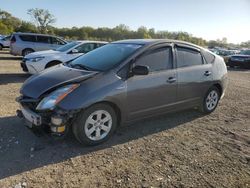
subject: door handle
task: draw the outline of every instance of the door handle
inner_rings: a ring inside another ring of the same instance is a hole
[[[209,71],[205,71],[204,75],[206,76],[210,76],[212,73]]]
[[[172,83],[176,82],[176,78],[174,77],[169,77],[167,81],[168,83]]]

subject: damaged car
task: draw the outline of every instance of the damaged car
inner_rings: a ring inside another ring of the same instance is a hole
[[[65,135],[71,128],[76,139],[81,143],[89,145],[94,145],[99,144],[109,139],[119,125],[130,123],[142,119],[170,112],[197,107],[205,113],[212,113],[216,108],[219,101],[223,96],[227,85],[227,71],[224,60],[220,57],[201,47],[185,42],[170,40],[126,40],[114,42],[106,45],[88,53],[70,62],[55,66],[37,75],[30,77],[23,85],[20,91],[21,96],[16,99],[20,104],[20,108],[17,112],[18,116],[24,119],[30,128],[40,128],[48,130],[54,135]]]

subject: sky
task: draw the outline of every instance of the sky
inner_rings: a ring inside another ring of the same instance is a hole
[[[226,37],[229,42],[238,43],[250,40],[250,0],[104,0],[19,0],[0,0],[0,9],[7,11],[19,18],[27,21],[31,21],[31,17],[27,14],[27,10],[31,8],[40,8],[47,9],[55,16],[57,20],[54,26],[60,27],[87,26],[91,26],[95,28],[100,27],[114,27],[120,24],[124,24],[135,30],[142,25],[148,28],[155,28],[156,31],[168,30],[169,31],[185,31],[197,37],[201,37],[207,40],[214,40]]]

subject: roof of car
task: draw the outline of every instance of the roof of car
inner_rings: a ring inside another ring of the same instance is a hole
[[[112,42],[115,43],[124,43],[133,44],[146,45],[162,43],[176,43],[180,44],[189,45],[194,47],[201,48],[201,47],[194,44],[183,41],[178,40],[166,39],[131,39],[127,40],[123,40]]]
[[[53,35],[46,34],[34,33],[28,33],[20,32],[16,32],[12,34],[16,34],[20,35],[18,34],[26,35],[30,35],[43,36],[55,36]],[[56,37],[57,37],[57,36],[56,35]],[[60,38],[60,37],[59,36],[59,38]]]
[[[85,40],[78,40],[74,42],[87,43],[101,43],[106,44],[109,42],[103,41],[99,41]],[[73,42],[75,41],[70,41]]]

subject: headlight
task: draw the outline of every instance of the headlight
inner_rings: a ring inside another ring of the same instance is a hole
[[[32,58],[28,59],[28,61],[33,62],[37,62],[42,60],[43,59],[45,58],[43,57],[35,57],[37,58]]]
[[[58,89],[53,92],[46,97],[40,102],[36,108],[38,110],[53,110],[56,104],[57,104],[62,100],[70,93],[80,85],[78,84],[71,84]]]

